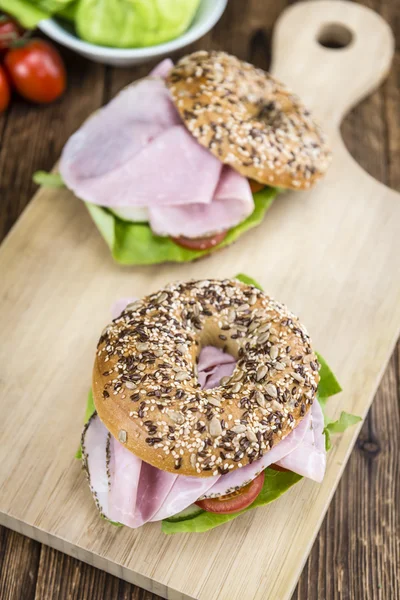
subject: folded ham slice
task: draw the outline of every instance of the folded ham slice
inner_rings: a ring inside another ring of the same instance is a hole
[[[173,237],[185,236],[194,238],[201,237],[204,233],[211,234],[229,229],[246,219],[254,211],[254,202],[248,180],[229,167],[224,167],[211,203],[200,203],[158,206],[149,207],[149,220],[151,228],[157,235],[169,235]]]
[[[149,521],[161,520],[175,515],[200,499],[225,495],[248,484],[263,470],[273,463],[316,481],[321,481],[325,472],[326,458],[323,414],[320,406],[316,400],[304,419],[288,436],[277,444],[260,459],[226,475],[206,478],[181,476],[162,471],[142,461],[125,448],[119,441],[112,437],[95,414],[85,428],[82,438],[83,453],[92,492],[99,509],[108,519],[136,528]],[[201,350],[198,366],[200,384],[205,388],[216,387],[222,377],[233,372],[236,362],[233,357],[214,347],[208,346]],[[113,318],[117,317],[133,298],[124,298],[113,306]]]
[[[277,462],[278,465],[286,469],[294,472],[320,483],[323,480],[326,468],[326,456],[325,437],[323,433],[324,427],[324,419],[321,407],[316,400],[311,407],[311,412],[306,433],[302,442],[296,449]]]
[[[148,218],[152,230],[159,235],[201,237],[229,229],[242,221],[253,212],[254,204],[248,181],[229,167],[224,167],[220,161],[196,141],[183,124],[163,80],[172,65],[171,61],[163,61],[149,77],[127,87],[106,106],[89,118],[65,145],[60,162],[60,173],[66,185],[82,200],[113,209],[119,217],[136,222]]]
[[[109,519],[109,488],[110,484],[109,477],[109,470],[108,451],[111,435],[95,413],[86,425],[83,432],[81,443],[83,460],[88,477],[91,490],[97,506],[101,514]]]

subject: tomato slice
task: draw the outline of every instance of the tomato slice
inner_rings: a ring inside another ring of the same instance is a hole
[[[224,232],[219,233],[212,236],[199,238],[188,238],[183,236],[179,237],[171,237],[172,241],[178,245],[188,249],[197,250],[206,250],[214,247],[221,243],[225,238],[228,232],[224,230]]]
[[[265,184],[263,184],[259,182],[252,179],[249,179],[249,183],[250,185],[251,191],[253,194],[258,192],[259,191],[260,191],[266,187]]]
[[[196,502],[196,505],[209,512],[224,514],[228,514],[237,512],[249,506],[257,497],[261,491],[264,483],[264,471],[246,486],[230,494],[216,498],[212,498],[201,500]]]

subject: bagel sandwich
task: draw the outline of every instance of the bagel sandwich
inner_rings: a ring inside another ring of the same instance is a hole
[[[68,141],[62,153],[57,182],[65,185],[83,200],[117,261],[124,264],[149,264],[170,261],[182,262],[200,258],[235,241],[241,234],[260,223],[280,189],[308,190],[326,173],[331,156],[324,134],[300,100],[270,74],[224,52],[200,51],[183,58],[175,66],[168,58],[145,78],[131,84],[107,105],[92,115]],[[47,179],[38,174],[35,181],[45,183]]]
[[[247,278],[239,276],[234,279],[177,282],[141,299],[128,302],[101,334],[96,353],[86,421],[81,440],[81,454],[94,500],[102,516],[113,523],[135,528],[159,520],[165,533],[205,531],[233,519],[248,510],[272,502],[304,476],[320,483],[324,476],[330,432],[342,431],[360,419],[343,412],[338,421],[331,422],[324,414],[327,398],[342,391],[335,377],[323,359],[313,349],[306,329],[287,307],[267,295]]]

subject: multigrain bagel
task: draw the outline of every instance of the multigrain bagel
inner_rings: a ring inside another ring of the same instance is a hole
[[[198,142],[210,150],[218,159],[232,167],[244,176],[267,185],[296,189],[308,189],[325,173],[330,163],[331,155],[324,135],[300,100],[281,83],[266,72],[223,52],[211,51],[198,51],[181,59],[170,71],[166,81],[174,102],[186,126]]]
[[[290,433],[307,413],[315,397],[319,379],[319,365],[306,330],[288,309],[253,286],[227,279],[180,282],[171,285],[132,304],[103,331],[99,341],[93,373],[93,392],[97,413],[109,431],[135,455],[158,468],[183,475],[202,477],[223,474],[257,460],[276,443]],[[232,354],[238,361],[232,377],[223,379],[219,387],[203,391],[198,383],[196,362],[201,348],[206,345],[215,345]]]

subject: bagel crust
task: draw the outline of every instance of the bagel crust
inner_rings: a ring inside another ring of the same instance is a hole
[[[288,309],[256,288],[238,281],[226,279],[182,282],[175,283],[130,305],[103,332],[99,341],[93,376],[94,401],[98,415],[110,432],[135,455],[159,469],[184,475],[203,477],[227,473],[258,459],[293,430],[307,413],[315,398],[319,379],[319,365],[306,330]],[[214,345],[232,354],[238,360],[232,376],[223,378],[220,386],[205,391],[197,381],[197,361],[201,348],[207,345]]]
[[[199,143],[207,148],[222,162],[229,165],[244,176],[267,185],[295,189],[308,189],[325,174],[330,162],[331,154],[324,135],[298,97],[272,76],[266,72],[223,52],[211,51],[198,51],[181,59],[169,72],[166,82],[176,106],[186,126]]]

